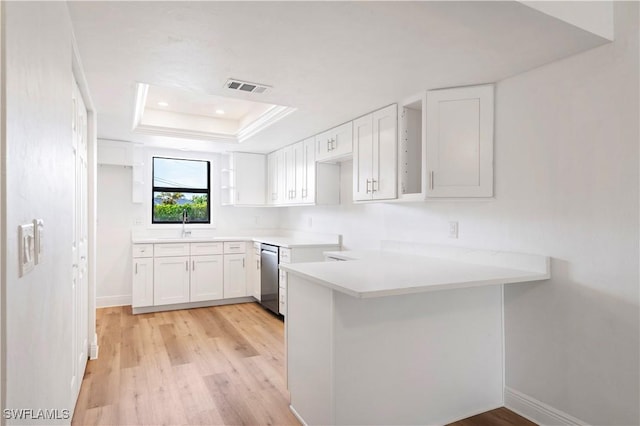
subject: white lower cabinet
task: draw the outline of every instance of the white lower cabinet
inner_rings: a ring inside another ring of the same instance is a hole
[[[247,272],[247,294],[254,297],[256,300],[261,301],[261,267],[260,260],[261,244],[257,242],[253,244],[251,254],[249,257]]]
[[[154,259],[154,305],[165,305],[181,303],[185,303],[190,301],[189,268],[190,256],[177,256],[175,257],[163,257]]]
[[[132,308],[141,308],[197,302],[203,302],[242,297],[260,295],[260,287],[247,285],[246,252],[246,243],[241,241],[223,242],[139,244],[133,244]],[[259,263],[258,268],[257,278],[259,281]]]
[[[133,258],[133,274],[132,297],[132,308],[151,306],[154,304],[154,275],[153,271],[154,267],[154,258]]]
[[[246,273],[245,265],[246,261],[246,254],[224,254],[224,288],[223,293],[225,298],[243,297],[247,296]]]
[[[190,302],[198,301],[217,300],[223,298],[223,255],[210,255],[208,256],[192,256],[191,261],[190,286]]]

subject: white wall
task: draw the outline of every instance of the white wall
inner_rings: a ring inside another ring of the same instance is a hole
[[[127,305],[131,303],[132,261],[131,242],[132,234],[151,236],[180,236],[181,225],[150,225],[150,211],[151,189],[147,187],[144,203],[132,203],[131,168],[101,165],[98,170],[98,228],[97,239],[98,249],[97,284],[97,306]],[[205,235],[229,236],[244,235],[251,235],[252,230],[273,229],[279,226],[278,208],[255,208],[220,206],[220,196],[219,155],[150,148],[145,150],[146,165],[150,164],[150,158],[154,155],[169,157],[211,160],[211,208],[214,225],[186,225],[193,232],[192,236]],[[146,167],[147,182],[151,182],[150,177],[151,169]]]
[[[336,207],[285,208],[281,217],[281,227],[343,234],[346,248],[376,247],[381,239],[420,241],[542,254],[553,256],[551,281],[509,286],[505,289],[506,313],[506,386],[593,425],[639,425],[639,363],[639,210],[638,3],[615,3],[616,42],[497,83],[496,95],[495,200],[357,205],[347,201]],[[351,200],[351,161],[342,166],[342,199]],[[459,220],[460,240],[448,240],[448,220]]]
[[[8,2],[4,4],[5,87],[6,135],[6,184],[9,189],[5,194],[6,210],[6,313],[6,408],[34,408],[69,409],[71,400],[70,380],[72,363],[71,344],[72,213],[74,184],[71,125],[72,32],[66,4],[62,2],[38,3]],[[17,229],[19,224],[31,222],[35,218],[42,218],[45,224],[44,259],[26,277],[18,278]]]

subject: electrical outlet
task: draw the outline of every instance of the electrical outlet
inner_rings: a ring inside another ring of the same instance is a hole
[[[458,222],[456,221],[450,221],[449,224],[449,238],[454,239],[458,239]]]

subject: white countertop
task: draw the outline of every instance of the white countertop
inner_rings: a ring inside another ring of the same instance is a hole
[[[394,252],[374,251],[328,252],[324,254],[353,260],[328,262],[281,264],[280,268],[294,275],[298,275],[316,283],[355,297],[364,298],[409,294],[423,292],[472,287],[543,280],[550,277],[548,257],[536,256],[542,260],[539,264],[546,265],[546,269],[529,270],[426,256]]]
[[[149,237],[135,238],[131,239],[134,244],[150,244],[173,243],[196,243],[207,242],[230,241],[246,241],[257,242],[274,245],[287,248],[302,247],[332,247],[339,246],[339,240],[333,241],[311,237],[262,236],[257,237],[251,236],[232,236],[198,237],[172,238],[155,238]]]

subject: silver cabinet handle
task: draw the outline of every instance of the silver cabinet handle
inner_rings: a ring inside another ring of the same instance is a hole
[[[372,193],[378,191],[378,188],[377,190],[376,185],[378,181],[374,179],[372,179]]]
[[[245,266],[245,258],[242,259],[242,265],[244,269]]]
[[[195,260],[192,260],[192,270],[195,271]]]
[[[138,264],[136,261],[135,266],[135,273],[137,276],[138,272]]]
[[[239,191],[236,191],[236,202],[239,202],[239,197],[240,199],[239,192]]]
[[[332,151],[333,150],[337,149],[336,148],[336,139],[332,137],[331,140]]]
[[[434,171],[430,171],[430,189],[433,190],[434,188]]]
[[[188,261],[189,260],[185,261],[185,269],[186,271],[190,270],[188,268]]]
[[[256,261],[256,267],[259,271],[260,267],[260,261],[258,258]]]
[[[370,179],[367,179],[367,184],[366,193],[370,193],[371,191],[370,186],[371,182]]]
[[[328,138],[327,143],[327,151],[331,151],[332,150],[331,147],[331,142]]]

